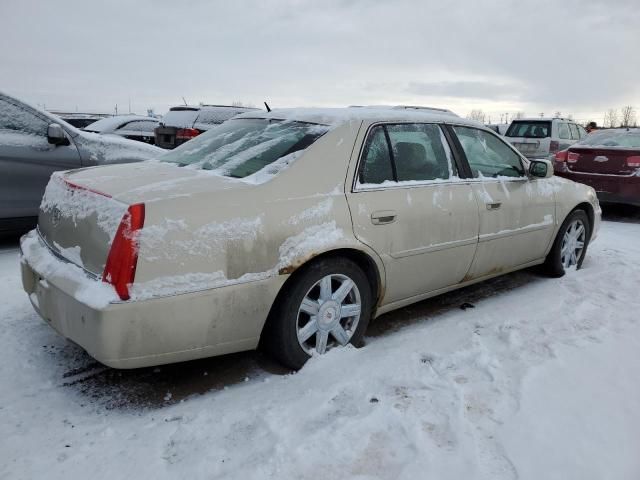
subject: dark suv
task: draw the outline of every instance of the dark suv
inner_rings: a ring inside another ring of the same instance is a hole
[[[155,141],[157,146],[167,149],[172,149],[193,138],[205,131],[239,114],[259,109],[247,107],[226,106],[218,105],[204,105],[200,106],[180,106],[172,107],[169,111],[162,119],[159,126],[155,128]]]

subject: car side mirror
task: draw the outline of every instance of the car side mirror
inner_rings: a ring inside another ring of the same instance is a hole
[[[549,178],[553,176],[553,166],[549,160],[531,160],[529,167],[529,173],[532,177],[541,178]]]
[[[53,123],[48,126],[47,133],[47,138],[49,143],[57,146],[60,145],[69,145],[69,141],[67,137],[63,128],[58,124]]]

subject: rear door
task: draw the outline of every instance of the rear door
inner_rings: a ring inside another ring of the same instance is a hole
[[[32,217],[38,215],[38,209],[45,188],[53,171],[77,168],[81,166],[80,155],[71,138],[69,145],[56,146],[48,143],[47,132],[49,121],[27,107],[13,102],[5,97],[0,97],[0,218]]]
[[[553,235],[555,220],[555,199],[550,179],[529,179],[525,172],[525,167],[519,155],[515,152],[497,136],[487,131],[465,126],[454,126],[453,130],[457,136],[471,171],[476,180],[472,183],[474,194],[479,205],[480,219],[479,241],[475,259],[467,277],[469,280],[503,272],[543,258]]]
[[[386,272],[385,304],[413,297],[458,283],[464,278],[471,264],[476,249],[478,230],[478,205],[470,185],[460,181],[447,143],[439,126],[435,124],[400,123],[374,125],[369,128],[360,157],[359,165],[352,191],[347,195],[356,237],[375,250],[382,257]]]

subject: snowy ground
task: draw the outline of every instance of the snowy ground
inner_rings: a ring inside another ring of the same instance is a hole
[[[335,351],[313,360],[298,374],[289,374],[255,352],[153,369],[120,372],[103,367],[55,334],[33,312],[20,285],[16,242],[4,242],[0,250],[0,479],[57,478],[323,478],[546,479],[639,479],[640,469],[640,214],[635,211],[610,214],[582,269],[556,280],[523,271],[415,305],[379,318],[370,326],[366,348]],[[467,301],[476,308],[458,308]]]

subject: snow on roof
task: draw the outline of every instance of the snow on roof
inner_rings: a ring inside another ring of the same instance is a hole
[[[235,118],[264,118],[308,122],[335,126],[352,120],[385,121],[411,121],[422,122],[426,121],[439,122],[445,122],[484,127],[481,123],[471,120],[461,118],[450,112],[442,112],[429,109],[409,109],[393,107],[350,107],[346,108],[297,108],[275,109],[270,112],[247,112]]]

